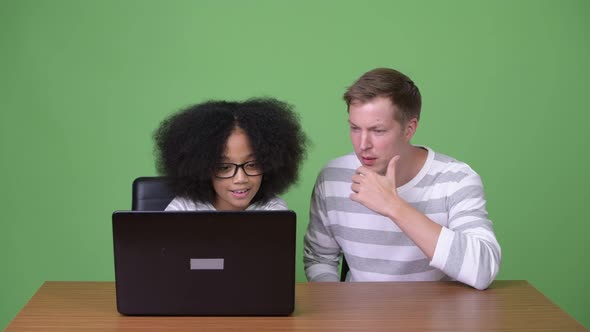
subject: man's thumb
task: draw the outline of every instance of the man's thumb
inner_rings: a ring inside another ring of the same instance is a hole
[[[400,157],[399,155],[395,155],[390,161],[388,165],[386,173],[386,177],[391,180],[395,185],[396,171],[396,164]]]

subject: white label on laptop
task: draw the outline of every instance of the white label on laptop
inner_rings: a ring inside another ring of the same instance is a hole
[[[193,270],[223,270],[224,268],[224,259],[222,258],[210,259],[199,259],[191,258],[190,261],[190,269]]]

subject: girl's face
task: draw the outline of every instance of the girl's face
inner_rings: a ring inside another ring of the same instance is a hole
[[[247,208],[259,189],[262,181],[262,171],[257,163],[250,163],[255,161],[254,153],[251,147],[249,138],[241,128],[236,127],[232,132],[228,138],[222,160],[216,171],[217,176],[212,176],[212,182],[216,197],[213,204],[216,210],[244,210]],[[219,178],[218,176],[228,177],[235,173],[235,176],[227,178]],[[235,171],[236,166],[231,164],[242,165]]]

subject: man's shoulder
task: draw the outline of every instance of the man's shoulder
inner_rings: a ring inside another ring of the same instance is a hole
[[[351,176],[352,176],[357,168],[361,166],[360,162],[354,153],[351,153],[334,159],[328,162],[322,169],[319,174],[318,179],[329,181],[336,181],[345,179],[349,181]]]
[[[350,153],[331,160],[330,160],[320,171],[316,179],[316,188],[319,186],[325,186],[331,182],[330,186],[339,183],[344,182],[349,183],[351,178],[355,171],[360,165],[358,159],[354,153]]]
[[[467,163],[442,153],[435,152],[431,150],[433,157],[427,171],[426,180],[423,180],[429,183],[445,183],[449,185],[454,184],[463,183],[463,185],[471,183],[479,183],[481,180],[479,174],[470,167]]]
[[[471,167],[467,163],[445,154],[437,152],[432,151],[433,157],[431,171],[437,172],[454,171],[461,171],[469,173],[475,173]]]
[[[355,169],[361,166],[360,162],[354,153],[350,153],[345,155],[344,155],[337,158],[333,159],[326,164],[323,169],[335,168],[346,169]]]

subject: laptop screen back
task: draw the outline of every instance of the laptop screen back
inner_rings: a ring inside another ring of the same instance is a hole
[[[112,214],[117,302],[118,312],[129,315],[289,315],[294,308],[296,217],[294,211],[257,211],[223,212],[200,211],[186,212],[162,212],[118,211]]]

